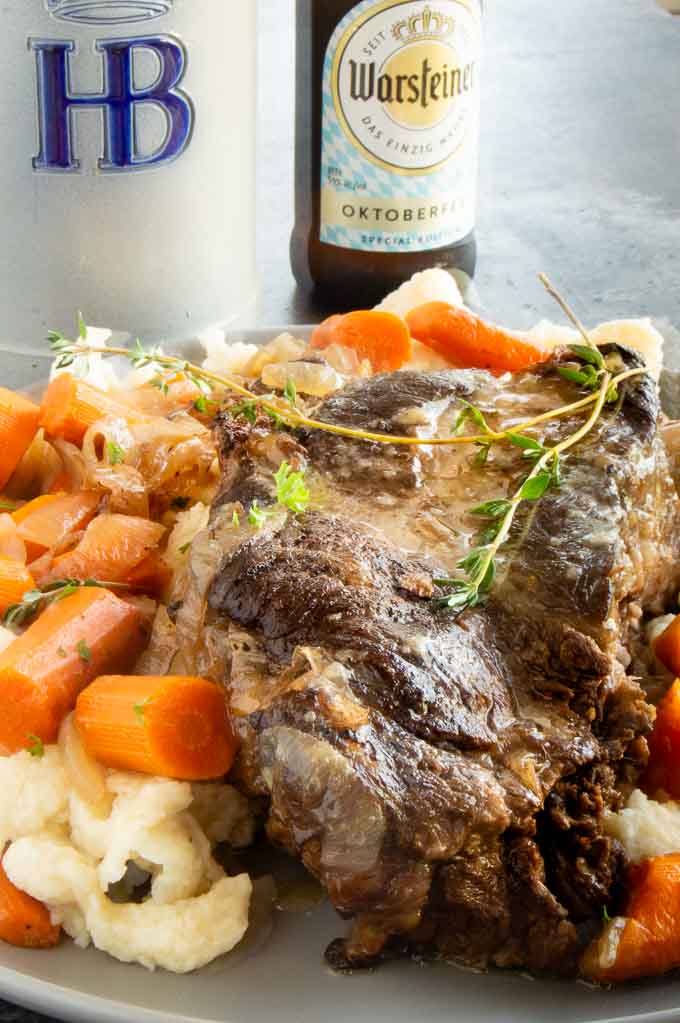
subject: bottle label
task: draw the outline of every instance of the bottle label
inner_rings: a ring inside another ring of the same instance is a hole
[[[481,35],[480,0],[440,0],[429,4],[420,0],[364,0],[351,9],[337,26],[326,51],[323,73],[323,120],[321,174],[321,241],[344,248],[382,252],[413,252],[445,247],[465,237],[474,228],[477,184]]]

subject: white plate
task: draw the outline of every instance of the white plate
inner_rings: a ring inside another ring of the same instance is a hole
[[[274,913],[271,934],[248,938],[231,955],[194,974],[182,977],[121,964],[92,949],[82,951],[66,940],[55,950],[40,952],[23,951],[0,943],[0,995],[11,1001],[74,1023],[323,1023],[513,1023],[669,1023],[680,1020],[680,982],[665,980],[605,992],[577,982],[540,981],[498,971],[483,975],[442,965],[420,965],[408,962],[385,964],[376,971],[344,976],[335,975],[324,965],[323,952],[330,940],[344,932],[345,925],[327,904],[307,913]],[[0,352],[0,384],[10,387],[26,387],[47,374],[48,360],[39,356]],[[243,340],[261,341],[277,333],[275,328],[243,336]]]

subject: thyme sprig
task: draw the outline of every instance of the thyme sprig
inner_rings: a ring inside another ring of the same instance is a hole
[[[606,371],[600,385],[595,405],[587,421],[576,431],[553,447],[545,448],[539,444],[524,448],[523,454],[532,458],[536,455],[534,466],[511,497],[487,501],[471,510],[471,514],[489,520],[480,545],[473,548],[456,566],[464,572],[462,576],[435,579],[435,583],[449,591],[434,600],[438,606],[452,610],[458,614],[481,603],[488,596],[496,576],[496,556],[508,538],[517,512],[522,503],[538,501],[549,488],[559,486],[561,455],[582,440],[597,423],[605,403],[611,380],[610,374]]]
[[[57,602],[71,595],[80,588],[88,588],[92,587],[114,589],[128,589],[127,584],[98,581],[94,579],[79,580],[75,579],[63,579],[54,581],[41,588],[37,588],[26,592],[23,596],[21,601],[10,606],[5,613],[3,620],[4,624],[10,627],[18,628],[26,624],[37,614],[49,605]]]
[[[552,447],[546,447],[536,439],[526,436],[522,430],[506,431],[505,438],[522,451],[523,458],[535,462],[531,470],[511,497],[491,500],[472,508],[470,513],[488,521],[479,538],[479,542],[457,565],[463,575],[434,579],[435,583],[448,591],[434,600],[437,605],[452,610],[458,614],[483,602],[489,594],[497,572],[496,557],[500,549],[508,539],[517,512],[522,503],[537,501],[551,488],[559,488],[561,481],[561,456],[577,444],[595,427],[605,405],[618,399],[618,385],[626,379],[645,373],[645,368],[629,370],[614,376],[607,366],[604,358],[574,312],[544,274],[540,274],[539,279],[577,329],[585,343],[569,345],[570,350],[580,362],[581,368],[558,367],[558,371],[563,378],[593,392],[594,405],[587,420],[573,433]],[[484,432],[487,438],[493,436],[479,410],[463,409],[456,426],[471,418]]]
[[[91,346],[85,340],[69,341],[62,333],[51,331],[47,338],[55,356],[57,368],[67,368],[78,357],[89,354],[125,357],[137,368],[153,367],[159,373],[165,371],[182,372],[207,395],[216,387],[230,390],[247,400],[237,407],[238,413],[251,419],[260,407],[278,424],[317,430],[353,439],[404,446],[452,446],[460,444],[482,445],[505,440],[508,431],[494,431],[478,434],[454,434],[444,437],[425,437],[384,434],[319,421],[307,416],[284,397],[280,399],[259,396],[233,379],[200,367],[180,358],[162,354],[158,348],[144,350],[138,340],[133,348]],[[567,416],[587,408],[597,400],[597,394],[590,394],[579,400],[549,411],[513,426],[512,431],[518,434],[546,421]],[[616,379],[625,379],[625,373]],[[640,371],[627,371],[632,374]]]

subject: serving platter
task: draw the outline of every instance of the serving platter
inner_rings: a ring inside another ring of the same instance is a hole
[[[484,975],[450,966],[401,962],[387,963],[377,970],[344,975],[334,974],[325,964],[322,951],[347,926],[326,902],[299,912],[275,910],[269,922],[256,921],[242,944],[232,954],[191,975],[178,976],[122,964],[93,949],[83,951],[67,941],[51,952],[31,952],[0,944],[0,997],[72,1023],[240,1023],[344,1023],[348,1020],[402,1023],[598,1023],[668,1023],[680,1020],[680,983],[671,979],[606,991],[578,982],[535,980],[523,975],[496,971]],[[41,351],[22,353],[0,348],[0,382],[5,386],[26,390],[48,375],[49,359]],[[275,335],[276,328],[243,334],[238,339],[258,343]],[[304,334],[306,328],[289,328]]]

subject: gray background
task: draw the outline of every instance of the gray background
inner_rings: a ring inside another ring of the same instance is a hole
[[[646,0],[493,0],[487,6],[487,53],[485,70],[478,286],[482,302],[493,316],[519,328],[556,311],[534,278],[538,270],[546,270],[572,298],[588,321],[643,313],[680,323],[680,23]],[[292,219],[293,0],[261,0],[261,70],[259,162],[259,255],[261,278],[260,326],[309,321],[320,314],[308,297],[296,291],[288,267],[288,240]],[[39,1017],[0,1002],[1,1023],[34,1023]]]
[[[544,315],[555,316],[555,307],[536,282],[536,273],[544,269],[592,321],[643,313],[680,322],[680,17],[674,18],[650,0],[487,0],[483,98],[478,283],[481,299],[491,315],[511,326],[525,327]],[[259,261],[261,277],[260,325],[311,321],[321,312],[307,296],[296,291],[288,265],[288,241],[292,217],[293,173],[293,3],[289,0],[260,0],[262,26],[259,163]]]

